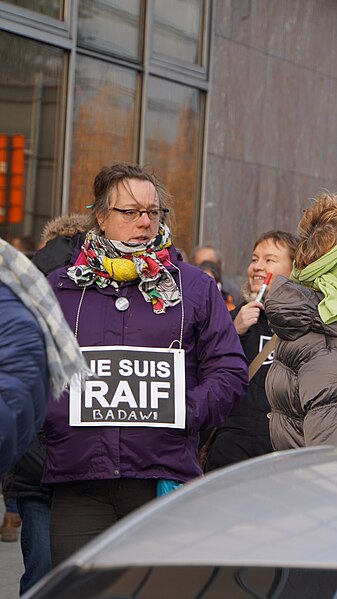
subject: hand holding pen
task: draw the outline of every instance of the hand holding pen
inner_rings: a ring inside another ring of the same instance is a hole
[[[268,286],[272,277],[272,273],[268,273],[257,295],[256,299],[242,306],[240,310],[234,320],[234,325],[238,334],[241,335],[245,334],[251,327],[256,324],[259,318],[260,314],[261,307],[257,305],[257,302],[261,303],[266,292]]]
[[[265,279],[264,280],[262,285],[258,293],[255,301],[262,302],[264,296],[270,282],[272,275],[272,273],[268,273]]]

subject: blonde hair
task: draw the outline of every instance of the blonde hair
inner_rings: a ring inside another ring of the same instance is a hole
[[[337,194],[324,192],[317,196],[311,205],[306,209],[298,226],[299,242],[296,252],[295,259],[295,263],[298,269],[301,270],[325,254],[337,244]]]

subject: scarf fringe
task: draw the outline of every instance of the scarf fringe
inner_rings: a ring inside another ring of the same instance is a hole
[[[91,374],[75,338],[62,313],[61,309],[52,289],[41,272],[33,265],[29,259],[5,241],[0,238],[0,281],[10,288],[33,314],[41,328],[44,337],[49,375],[49,381],[53,398],[58,398],[74,374],[78,373],[85,376]]]

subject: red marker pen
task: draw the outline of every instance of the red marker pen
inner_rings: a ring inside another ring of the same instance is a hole
[[[268,273],[258,293],[255,301],[261,302],[263,298],[271,279],[272,275],[272,273]]]

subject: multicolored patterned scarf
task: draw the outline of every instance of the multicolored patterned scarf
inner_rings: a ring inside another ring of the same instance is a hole
[[[67,272],[69,277],[80,287],[85,287],[95,284],[101,288],[111,285],[118,288],[122,282],[137,280],[138,276],[140,280],[138,287],[145,300],[152,303],[154,313],[159,314],[165,313],[167,307],[174,306],[181,301],[181,294],[171,274],[167,269],[170,263],[170,258],[168,250],[172,243],[169,229],[166,224],[161,223],[157,237],[144,244],[139,244],[135,242],[125,243],[108,239],[103,236],[96,235],[92,230],[88,232],[80,254],[74,266],[69,268]]]

